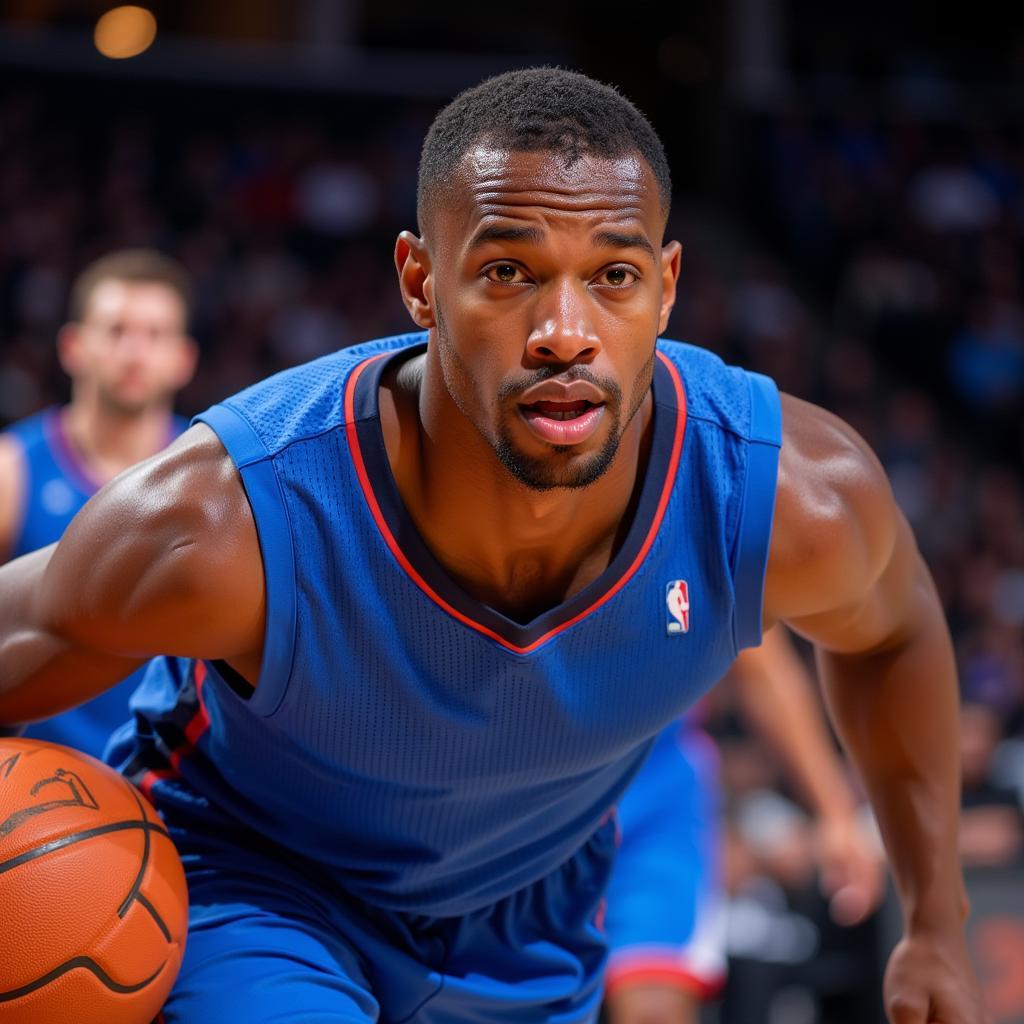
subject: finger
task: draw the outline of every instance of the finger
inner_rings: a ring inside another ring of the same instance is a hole
[[[890,1024],[929,1024],[927,1013],[928,1005],[923,999],[903,994],[897,994],[890,998],[888,1006],[888,1013]]]
[[[835,922],[841,926],[848,927],[861,923],[869,916],[875,906],[870,893],[865,887],[856,885],[845,885],[836,890],[829,901],[829,909],[830,915]]]

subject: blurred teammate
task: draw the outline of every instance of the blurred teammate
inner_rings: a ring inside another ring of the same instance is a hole
[[[104,256],[83,270],[72,286],[69,321],[59,332],[58,349],[61,366],[71,379],[71,401],[62,408],[51,408],[12,425],[0,438],[0,560],[19,556],[55,542],[85,502],[118,473],[164,448],[186,428],[187,422],[171,412],[175,393],[190,381],[196,365],[196,346],[187,333],[189,286],[185,271],[171,259],[152,250],[125,250]],[[139,679],[134,675],[86,704],[28,728],[26,735],[66,744],[99,757],[112,731],[128,719],[128,699]]]
[[[608,891],[604,922],[611,950],[606,977],[606,1007],[608,1024],[694,1024],[701,1001],[718,993],[726,980],[725,903],[720,880],[721,844],[717,752],[692,713],[661,732],[650,757],[618,805],[620,846]],[[860,922],[876,906],[882,890],[882,862],[858,825],[854,798],[811,695],[811,681],[781,626],[767,633],[763,645],[741,652],[731,672],[744,711],[758,731],[773,743],[815,814],[816,848],[824,891],[831,898],[833,915],[841,924]]]
[[[183,968],[164,1013],[168,1024],[306,1021],[561,1024],[591,1022],[598,1012],[607,947],[595,921],[614,855],[612,809],[644,760],[656,735],[719,679],[740,649],[760,644],[764,622],[787,621],[819,646],[819,668],[840,733],[866,780],[906,910],[906,936],[888,967],[888,1004],[897,1024],[979,1024],[983,1016],[963,937],[964,889],[957,856],[956,684],[942,610],[882,471],[860,438],[834,417],[695,347],[658,339],[674,303],[680,244],[663,240],[672,186],[664,152],[648,121],[614,90],[563,70],[537,69],[500,76],[462,94],[434,120],[419,163],[419,235],[402,231],[394,251],[403,300],[419,332],[356,346],[273,377],[213,407],[165,453],[118,477],[80,511],[58,544],[0,568],[0,722],[31,720],[83,701],[157,653],[133,702],[134,721],[111,756],[154,797],[182,855],[190,883],[190,930]]]

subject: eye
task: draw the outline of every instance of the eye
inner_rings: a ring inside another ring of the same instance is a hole
[[[628,287],[639,280],[639,275],[634,271],[624,266],[617,266],[603,270],[596,283],[616,288],[623,288]]]
[[[524,277],[522,270],[514,264],[506,262],[501,262],[492,265],[485,270],[484,275],[489,281],[502,284],[514,284],[523,283]]]

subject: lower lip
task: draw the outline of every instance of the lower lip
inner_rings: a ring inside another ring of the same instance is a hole
[[[545,442],[556,445],[576,445],[588,440],[596,431],[603,417],[605,406],[599,405],[590,408],[578,417],[562,420],[551,418],[531,409],[521,408],[521,415],[533,433]]]

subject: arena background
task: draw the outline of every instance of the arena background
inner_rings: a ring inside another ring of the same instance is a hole
[[[669,5],[649,3],[414,5],[388,0],[172,0],[148,4],[158,26],[153,44],[137,57],[113,60],[98,53],[96,23],[113,4],[89,0],[0,0],[0,421],[6,423],[67,396],[53,350],[70,280],[83,263],[115,247],[153,245],[180,257],[197,280],[201,372],[180,403],[189,414],[277,368],[408,325],[390,265],[394,235],[413,224],[418,146],[433,115],[456,91],[490,73],[540,63],[565,65],[618,84],[650,117],[667,145],[677,189],[670,233],[684,244],[681,295],[668,333],[773,375],[783,388],[836,410],[866,435],[884,462],[938,582],[956,641],[964,702],[962,756],[966,778],[964,846],[975,909],[972,938],[997,1024],[1024,1021],[1024,439],[1024,18],[998,14],[998,6],[747,0]],[[882,1020],[877,979],[897,922],[891,901],[871,923],[845,932],[830,924],[813,878],[806,818],[761,742],[747,734],[724,686],[713,703],[712,726],[721,741],[728,789],[732,978],[727,995],[707,1016],[731,1024],[836,1024]]]

